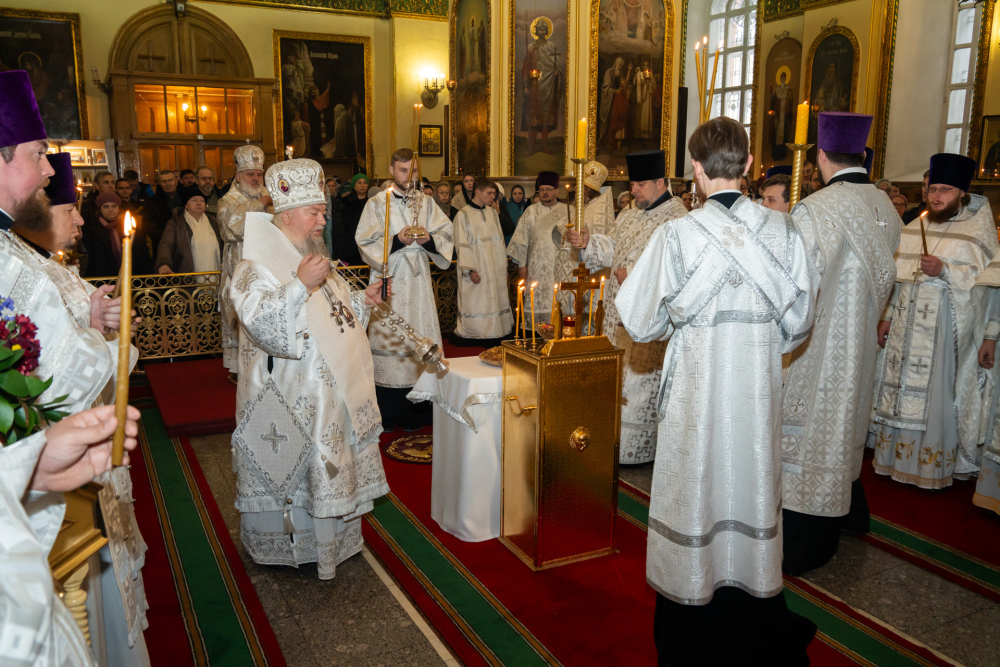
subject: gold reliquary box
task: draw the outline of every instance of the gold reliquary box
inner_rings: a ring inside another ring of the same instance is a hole
[[[605,335],[550,341],[515,340],[503,342],[502,495],[502,520],[500,540],[534,571],[612,553],[614,549],[620,427],[623,350],[612,345]]]

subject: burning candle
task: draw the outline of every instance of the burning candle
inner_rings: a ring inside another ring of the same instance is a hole
[[[594,309],[594,290],[597,286],[595,281],[592,280],[592,287],[590,290],[590,296],[588,318],[588,330],[592,335],[593,330],[592,328]]]
[[[531,283],[530,288],[530,302],[531,306],[532,326],[532,345],[534,348],[536,335],[535,328],[535,310],[534,306],[535,302],[535,288],[537,284],[537,281]]]
[[[523,303],[524,279],[521,279],[518,284],[517,305],[517,315],[515,331],[515,339],[518,335],[523,329]]]
[[[585,160],[587,156],[587,122],[586,118],[583,118],[578,121],[577,146],[577,158]]]
[[[605,277],[603,276],[601,278],[599,301],[604,299]]]
[[[926,256],[929,254],[928,251],[924,223],[927,212],[925,211],[919,216],[921,236],[922,240],[923,255]]]
[[[807,142],[810,111],[810,106],[807,100],[797,106],[796,123],[794,142],[797,144],[804,144]]]
[[[387,278],[388,272],[387,266],[391,243],[390,238],[390,216],[391,194],[391,184],[386,190],[384,231],[383,244],[383,262],[381,267],[382,279],[382,300],[386,301],[388,297],[387,288],[388,290],[388,282]]]
[[[122,241],[122,266],[119,280],[121,287],[120,294],[121,314],[119,327],[115,409],[117,424],[113,439],[112,464],[116,466],[122,465],[124,452],[125,428],[129,395],[131,312],[131,262],[131,249],[135,225],[130,212],[126,212],[124,223],[124,233]]]

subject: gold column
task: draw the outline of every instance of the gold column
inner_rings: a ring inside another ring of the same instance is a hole
[[[789,211],[799,202],[801,193],[802,181],[802,175],[806,152],[814,145],[808,144],[787,143],[786,146],[794,152],[794,157],[790,190],[789,195]]]

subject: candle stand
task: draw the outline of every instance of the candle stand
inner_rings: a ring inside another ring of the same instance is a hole
[[[801,197],[802,175],[806,153],[814,144],[787,143],[786,147],[793,151],[794,155],[790,190],[789,195],[789,211],[797,204]]]

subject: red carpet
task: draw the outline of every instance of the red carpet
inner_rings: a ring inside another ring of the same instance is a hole
[[[221,358],[169,363],[150,363],[145,366],[147,377],[168,434],[172,437],[192,436],[226,432],[235,430],[235,416],[236,386],[228,380],[228,372],[222,364]]]
[[[892,522],[994,566],[1000,567],[1000,516],[971,503],[977,480],[955,481],[952,487],[941,490],[929,490],[898,482],[886,476],[876,474],[872,466],[873,451],[869,449],[865,454],[861,477],[872,515]]]

